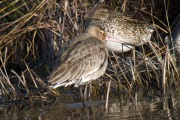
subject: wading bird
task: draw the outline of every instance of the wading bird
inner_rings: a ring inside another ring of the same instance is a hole
[[[176,24],[176,25],[175,29],[172,35],[172,37],[175,43],[176,50],[178,53],[179,55],[180,53],[180,21]],[[178,18],[180,19],[180,17]],[[179,16],[180,16],[180,15],[179,14]]]
[[[170,51],[175,58],[178,66],[180,66],[180,13],[175,19],[172,25],[172,35],[170,36],[166,36],[165,40],[167,44],[170,49]]]
[[[106,35],[107,33],[106,38],[107,42],[105,44],[107,48],[111,51],[115,51],[113,52],[118,53],[129,51],[133,48],[137,46],[140,46],[148,42],[149,41],[154,30],[151,24],[145,21],[139,20],[136,18],[127,14],[113,11],[111,7],[107,5],[103,4],[100,4],[93,10],[89,16],[87,21],[86,26],[94,24],[96,25],[100,25],[101,27],[105,29]]]
[[[106,47],[105,46],[105,42],[106,34],[104,30],[104,29],[99,26],[95,25],[91,25],[85,30],[86,31],[69,42],[68,48],[63,51],[61,56],[58,60],[48,80],[49,84],[49,88],[55,89],[56,88],[63,86],[68,86],[74,84],[75,87],[89,83],[93,80],[97,79],[98,78],[104,74],[107,66],[108,60],[108,51]]]

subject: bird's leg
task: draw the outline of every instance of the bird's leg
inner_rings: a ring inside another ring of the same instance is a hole
[[[84,99],[86,102],[87,98],[87,94],[88,84],[85,85],[84,95]]]
[[[86,115],[86,105],[85,105],[85,100],[87,99],[85,98],[85,92],[86,90],[84,90],[84,92],[83,92],[83,86],[80,86],[80,95],[81,95],[81,101],[82,101],[83,109],[82,112],[83,112],[84,118],[86,119],[87,118],[87,115]],[[85,89],[86,89],[86,88]]]
[[[80,88],[80,94],[82,102],[84,103],[84,98],[83,89],[81,85]]]
[[[88,87],[88,83],[87,85],[86,83],[85,88],[83,92],[83,86],[80,86],[80,89],[81,99],[84,101],[88,100],[87,99],[88,94],[87,96]]]
[[[82,90],[81,86],[79,87],[80,93],[81,99],[82,97]]]

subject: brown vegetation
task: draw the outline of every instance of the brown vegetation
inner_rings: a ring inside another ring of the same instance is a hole
[[[47,78],[60,51],[62,45],[72,38],[83,32],[86,19],[88,15],[96,4],[98,3],[98,0],[89,0],[88,2],[83,0],[63,0],[60,2],[53,0],[36,0],[30,1],[26,0],[22,1],[12,0],[8,1],[4,0],[0,2],[0,93],[2,97],[17,99],[22,96],[32,99],[36,96],[42,98],[42,94],[46,89]],[[156,0],[139,0],[135,1],[127,0],[111,0],[110,2],[107,0],[106,3],[121,11],[148,17],[151,22],[157,27],[150,43],[141,47],[141,53],[136,50],[118,55],[113,54],[110,56],[108,69],[101,81],[95,81],[95,88],[102,87],[104,86],[102,84],[108,85],[108,81],[111,80],[111,87],[117,90],[124,90],[131,92],[134,86],[141,85],[152,86],[162,88],[170,87],[176,85],[179,81],[180,74],[178,66],[176,64],[176,59],[169,51],[169,49],[164,40],[165,35],[171,34],[171,25],[178,12],[178,0],[171,2],[164,0],[154,1]]]

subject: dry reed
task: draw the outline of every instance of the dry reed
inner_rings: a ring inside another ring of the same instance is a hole
[[[0,1],[0,51],[0,87],[1,97],[17,99],[20,97],[27,97],[32,100],[36,95],[43,99],[42,94],[46,89],[47,78],[59,53],[62,46],[70,39],[82,33],[84,29],[84,25],[88,15],[92,9],[99,1],[97,0],[84,1],[78,0],[66,0],[58,2],[54,0],[43,0],[27,1],[16,0],[12,1]],[[135,2],[128,0],[114,0],[110,1],[105,1],[105,3],[110,5],[121,11],[142,16],[148,16],[149,21],[153,23],[156,29],[151,41],[147,44],[141,47],[141,51],[134,50],[130,52],[119,55],[112,54],[109,58],[109,65],[106,74],[102,77],[100,81],[94,81],[94,89],[100,89],[108,86],[109,80],[111,80],[111,88],[120,91],[124,90],[130,92],[136,87],[143,85],[157,87],[165,89],[167,86],[171,87],[178,84],[179,80],[179,69],[173,56],[170,51],[169,47],[165,43],[164,37],[168,32],[171,36],[171,25],[173,20],[172,18],[178,13],[170,14],[177,6],[172,6],[176,4],[165,0],[155,1],[153,0],[149,1],[139,0]],[[94,92],[96,91],[90,90]]]

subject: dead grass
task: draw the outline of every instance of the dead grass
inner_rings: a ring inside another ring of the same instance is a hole
[[[0,89],[1,97],[17,99],[20,97],[27,97],[32,100],[37,96],[43,99],[42,93],[46,90],[47,77],[52,69],[53,63],[56,59],[60,51],[60,48],[70,39],[83,32],[86,19],[92,8],[99,2],[96,0],[92,0],[88,2],[75,0],[66,0],[59,2],[52,0],[20,1],[1,1],[0,4],[0,76]],[[171,87],[178,84],[180,75],[179,72],[179,68],[176,64],[176,60],[170,52],[170,50],[165,43],[164,37],[168,32],[171,36],[171,26],[174,15],[170,14],[174,8],[173,4],[163,0],[157,1],[152,0],[148,2],[143,0],[139,0],[135,2],[128,0],[113,0],[110,2],[104,2],[116,8],[130,13],[148,17],[151,22],[156,26],[156,30],[150,42],[142,47],[140,53],[136,50],[118,55],[112,54],[109,59],[109,66],[107,71],[102,80],[96,82],[100,88],[109,83],[108,81],[111,80],[111,88],[119,90],[124,90],[128,92],[132,91],[134,87],[144,85],[149,86],[153,86],[161,88]],[[176,14],[175,10],[174,14]]]

